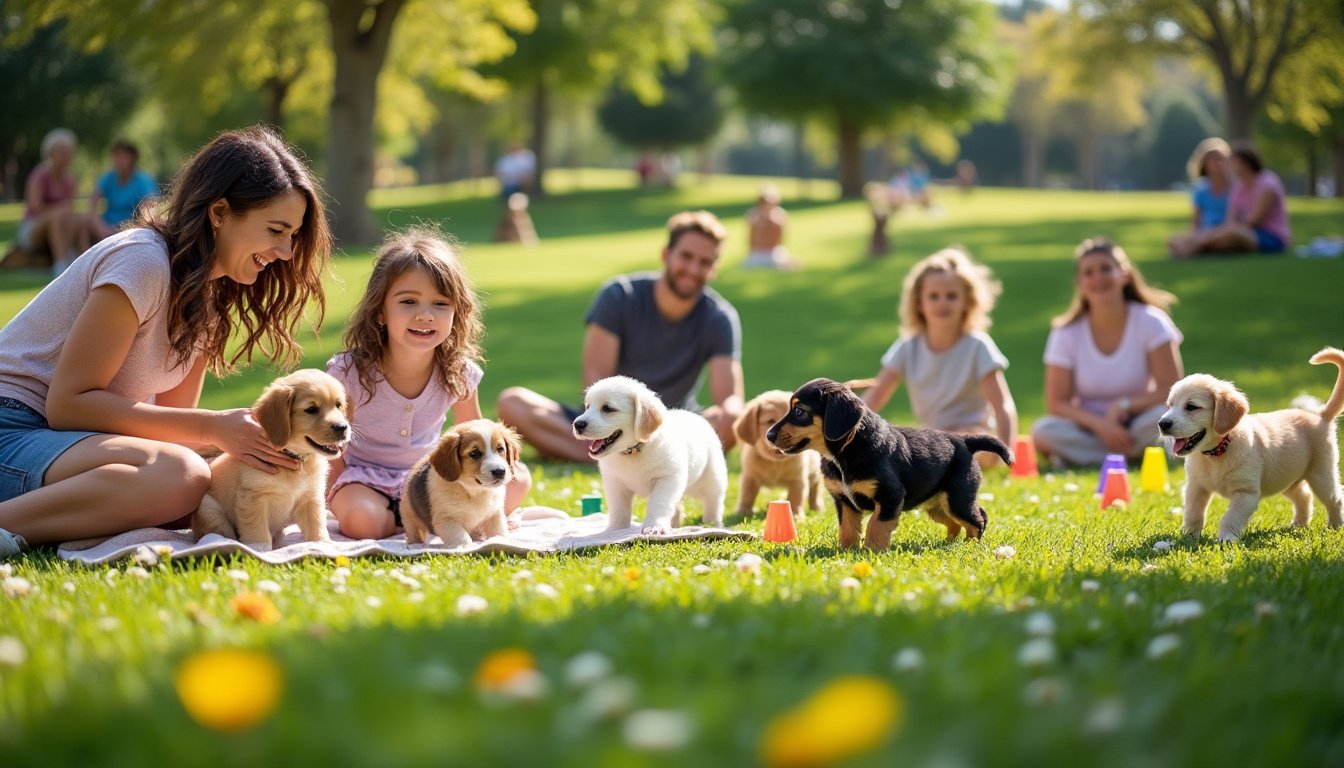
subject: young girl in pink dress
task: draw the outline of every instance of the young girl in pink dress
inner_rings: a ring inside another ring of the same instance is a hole
[[[350,319],[344,338],[345,350],[328,361],[328,372],[344,383],[354,405],[353,438],[344,458],[333,463],[328,505],[345,536],[360,539],[389,537],[401,526],[399,503],[403,481],[413,464],[432,450],[451,410],[456,422],[482,418],[477,389],[484,373],[478,362],[483,326],[477,298],[453,243],[433,231],[419,229],[391,236],[379,252],[363,298]],[[528,492],[532,480],[522,463],[506,495],[506,512],[512,512]]]

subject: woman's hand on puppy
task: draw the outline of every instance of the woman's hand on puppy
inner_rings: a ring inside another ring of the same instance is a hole
[[[209,442],[248,465],[271,474],[275,474],[281,469],[297,469],[300,463],[284,453],[272,444],[247,407],[215,412],[211,420],[211,438]]]

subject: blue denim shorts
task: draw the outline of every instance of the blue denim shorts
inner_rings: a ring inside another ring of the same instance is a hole
[[[1257,245],[1257,252],[1264,253],[1281,253],[1285,251],[1285,244],[1283,240],[1276,235],[1262,228],[1253,228],[1256,237]]]
[[[85,431],[52,430],[44,417],[28,406],[14,399],[0,397],[0,501],[5,501],[41,487],[47,470],[56,459],[76,443],[97,433]]]

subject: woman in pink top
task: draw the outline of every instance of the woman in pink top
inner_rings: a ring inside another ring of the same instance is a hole
[[[1230,193],[1228,219],[1223,225],[1205,234],[1202,239],[1203,249],[1207,251],[1282,253],[1286,251],[1291,235],[1284,188],[1278,176],[1265,168],[1256,150],[1249,143],[1235,143],[1232,148],[1230,166],[1235,182]]]
[[[449,408],[457,422],[482,418],[477,389],[484,374],[477,361],[484,330],[477,298],[453,243],[430,229],[418,229],[390,236],[379,252],[363,298],[351,316],[344,336],[345,350],[328,361],[328,371],[344,383],[354,406],[351,443],[344,457],[332,463],[328,505],[345,536],[362,540],[392,536],[400,525],[400,490],[412,466],[432,449],[442,431]],[[522,463],[506,493],[506,513],[516,508],[530,488],[530,476]]]
[[[76,144],[74,132],[59,128],[51,131],[44,137],[41,147],[43,161],[29,174],[25,187],[25,213],[16,237],[17,245],[27,251],[49,249],[58,274],[72,259],[90,246],[90,231],[87,218],[75,212],[73,205],[77,192],[77,184],[70,167]]]
[[[1146,446],[1159,444],[1157,422],[1165,411],[1165,398],[1171,386],[1184,374],[1179,349],[1182,337],[1165,310],[1176,301],[1172,294],[1149,286],[1121,247],[1101,238],[1085,240],[1076,251],[1076,288],[1070,308],[1053,322],[1044,357],[1046,368],[1045,396],[1048,414],[1035,422],[1032,429],[1035,447],[1059,466],[1100,466],[1107,453],[1119,453],[1136,460]]]
[[[247,408],[211,412],[197,407],[207,368],[221,374],[260,351],[275,361],[296,362],[301,352],[293,335],[311,299],[318,303],[314,328],[320,326],[324,300],[322,281],[332,248],[319,186],[308,169],[276,134],[263,127],[222,133],[184,166],[162,211],[142,209],[139,225],[113,235],[90,249],[0,331],[0,557],[10,556],[26,545],[121,533],[136,528],[183,524],[210,486],[210,467],[192,447],[214,446],[265,472],[299,465],[271,444]]]

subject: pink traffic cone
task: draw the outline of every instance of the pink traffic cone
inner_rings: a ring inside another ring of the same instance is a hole
[[[763,537],[767,542],[784,543],[796,539],[797,534],[790,503],[786,500],[776,500],[768,503]]]
[[[1120,500],[1126,504],[1130,503],[1130,495],[1127,470],[1113,468],[1108,470],[1107,469],[1101,502],[1101,508],[1105,509]]]
[[[1032,438],[1027,435],[1018,435],[1013,449],[1014,457],[1014,463],[1011,469],[1011,476],[1018,477],[1035,477],[1039,475],[1036,454]]]

